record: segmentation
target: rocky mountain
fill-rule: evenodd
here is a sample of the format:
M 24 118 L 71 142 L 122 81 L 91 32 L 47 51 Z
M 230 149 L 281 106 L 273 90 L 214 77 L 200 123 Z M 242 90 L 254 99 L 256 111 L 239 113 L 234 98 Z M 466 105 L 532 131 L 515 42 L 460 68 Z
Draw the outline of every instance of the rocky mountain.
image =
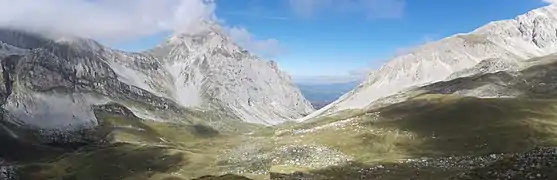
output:
M 523 61 L 521 69 L 511 69 L 489 72 L 489 69 L 484 68 L 486 63 L 480 62 L 477 69 L 472 68 L 469 70 L 477 71 L 478 73 L 468 76 L 456 78 L 451 80 L 432 83 L 425 86 L 410 88 L 392 95 L 380 98 L 373 103 L 365 107 L 365 109 L 374 109 L 400 103 L 413 98 L 429 94 L 465 96 L 469 97 L 486 98 L 531 98 L 535 99 L 544 98 L 548 98 L 552 99 L 556 97 L 552 90 L 556 87 L 554 81 L 556 75 L 557 63 L 554 62 L 557 58 L 557 54 L 553 54 L 546 56 L 538 57 Z M 462 72 L 470 72 L 466 70 Z
M 173 98 L 180 104 L 187 107 L 192 106 L 210 107 L 215 106 L 228 109 L 232 113 L 245 121 L 259 123 L 274 124 L 305 115 L 314 110 L 303 97 L 299 91 L 291 82 L 290 77 L 280 70 L 274 61 L 264 61 L 235 45 L 216 24 L 206 22 L 193 33 L 186 33 L 175 35 L 153 49 L 149 53 L 161 60 L 174 83 L 175 91 Z
M 557 5 L 549 5 L 526 13 L 513 19 L 491 22 L 469 33 L 458 34 L 418 47 L 407 53 L 397 56 L 386 63 L 377 70 L 369 74 L 367 80 L 351 91 L 329 105 L 300 120 L 304 120 L 348 109 L 360 109 L 368 106 L 380 98 L 392 95 L 409 88 L 422 86 L 431 83 L 473 74 L 483 70 L 469 70 L 484 67 L 484 70 L 495 71 L 499 68 L 505 69 L 514 68 L 530 58 L 542 56 L 557 52 Z M 473 68 L 481 62 L 486 63 L 490 68 L 485 68 L 484 64 Z
M 0 58 L 2 58 L 2 114 L 4 120 L 16 124 L 43 130 L 66 131 L 85 128 L 97 125 L 94 107 L 109 103 L 122 104 L 140 118 L 160 121 L 215 124 L 225 124 L 228 119 L 232 122 L 246 122 L 264 124 L 274 124 L 298 118 L 312 111 L 312 107 L 292 84 L 289 76 L 280 70 L 276 63 L 264 61 L 235 45 L 220 29 L 216 24 L 205 22 L 199 24 L 199 32 L 176 34 L 152 50 L 141 53 L 130 53 L 108 48 L 92 40 L 75 37 L 57 37 L 7 29 L 0 30 Z M 190 118 L 194 114 L 201 118 Z

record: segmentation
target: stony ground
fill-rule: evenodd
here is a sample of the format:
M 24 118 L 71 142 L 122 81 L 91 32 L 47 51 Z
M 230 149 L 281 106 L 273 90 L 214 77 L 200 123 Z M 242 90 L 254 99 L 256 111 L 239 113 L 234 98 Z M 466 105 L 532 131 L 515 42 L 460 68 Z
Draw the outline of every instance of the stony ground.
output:
M 271 175 L 271 179 L 290 180 L 353 179 L 360 179 L 364 180 L 373 179 L 440 179 L 463 180 L 497 179 L 504 180 L 522 180 L 529 179 L 544 180 L 557 179 L 557 148 L 553 147 L 540 147 L 524 153 L 506 154 L 494 154 L 486 156 L 472 157 L 453 157 L 434 159 L 417 159 L 407 160 L 399 164 L 381 165 L 372 166 L 363 168 L 359 165 L 355 165 L 352 169 L 348 168 L 338 169 L 343 171 L 343 175 L 337 176 L 332 176 L 328 173 L 324 171 L 311 173 L 306 173 L 298 172 L 290 174 L 285 174 L 275 173 Z M 405 172 L 410 169 L 412 172 Z
M 3 180 L 16 179 L 17 177 L 14 171 L 13 166 L 6 161 L 1 158 L 0 159 L 0 180 Z
M 518 180 L 533 179 L 557 179 L 557 148 L 553 147 L 540 147 L 524 153 L 512 154 L 498 161 L 482 167 L 474 169 L 456 176 L 450 179 L 468 180 L 485 179 L 514 179 Z

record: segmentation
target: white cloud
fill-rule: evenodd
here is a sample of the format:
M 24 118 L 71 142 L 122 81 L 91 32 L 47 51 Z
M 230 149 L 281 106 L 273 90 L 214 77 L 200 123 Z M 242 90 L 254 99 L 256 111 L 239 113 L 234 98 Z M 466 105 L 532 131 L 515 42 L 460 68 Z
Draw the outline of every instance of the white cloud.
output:
M 405 0 L 289 0 L 289 4 L 294 12 L 305 17 L 309 16 L 321 10 L 332 11 L 357 11 L 362 13 L 366 15 L 371 18 L 398 18 L 403 16 L 405 7 L 406 5 Z
M 550 4 L 557 4 L 557 0 L 541 0 L 544 2 Z
M 268 10 L 258 6 L 248 6 L 248 8 L 237 11 L 230 11 L 220 12 L 221 15 L 234 16 L 239 16 L 243 18 L 257 19 L 272 20 L 286 20 L 290 19 L 286 16 L 278 15 L 274 14 Z
M 260 55 L 267 57 L 272 57 L 277 55 L 283 52 L 283 50 L 279 44 L 278 40 L 274 39 L 267 39 L 261 40 L 257 39 L 249 32 L 243 27 L 231 27 L 226 29 L 229 35 L 237 44 L 246 49 Z
M 161 32 L 168 31 L 185 31 L 194 22 L 200 19 L 207 19 L 214 18 L 215 3 L 211 0 L 0 0 L 0 27 L 22 28 L 28 30 L 43 31 L 54 33 L 61 33 L 65 35 L 71 35 L 110 41 L 117 41 L 150 35 Z
M 0 27 L 7 27 L 40 32 L 75 36 L 89 38 L 111 43 L 122 43 L 135 40 L 139 38 L 166 32 L 187 32 L 199 20 L 208 19 L 224 24 L 223 19 L 218 19 L 215 14 L 216 2 L 212 0 L 0 0 Z M 257 40 L 244 27 L 235 27 L 228 30 L 232 38 L 241 46 L 260 55 L 271 56 L 278 54 L 281 50 L 276 39 Z

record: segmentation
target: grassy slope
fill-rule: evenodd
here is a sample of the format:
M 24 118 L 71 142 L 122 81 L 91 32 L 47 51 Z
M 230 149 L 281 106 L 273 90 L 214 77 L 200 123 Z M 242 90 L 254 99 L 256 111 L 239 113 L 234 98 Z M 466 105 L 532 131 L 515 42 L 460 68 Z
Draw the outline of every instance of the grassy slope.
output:
M 482 99 L 442 95 L 424 95 L 408 101 L 390 106 L 377 110 L 381 116 L 374 115 L 374 113 L 352 112 L 340 119 L 351 118 L 350 124 L 336 128 L 327 128 L 299 135 L 283 135 L 282 140 L 287 142 L 295 142 L 318 143 L 338 150 L 353 157 L 355 164 L 324 169 L 304 171 L 320 174 L 325 174 L 330 177 L 348 175 L 353 173 L 355 178 L 361 174 L 354 173 L 355 169 L 361 169 L 374 164 L 386 164 L 395 163 L 402 159 L 426 157 L 463 156 L 475 156 L 498 153 L 522 152 L 541 145 L 557 145 L 557 101 L 551 100 L 509 99 Z M 433 172 L 440 177 L 446 177 L 448 172 L 436 171 L 432 169 L 421 170 L 402 166 L 398 166 L 390 171 L 392 175 L 380 178 L 395 179 L 408 176 L 420 170 L 428 178 L 427 174 Z M 296 129 L 310 129 L 332 122 L 334 118 L 329 118 L 307 124 L 290 127 Z
M 244 140 L 239 134 L 224 134 L 219 131 L 200 124 L 195 125 L 180 123 L 166 123 L 142 120 L 132 116 L 128 116 L 111 113 L 96 112 L 101 126 L 94 132 L 98 135 L 104 137 L 110 142 L 105 144 L 86 147 L 74 152 L 63 154 L 58 157 L 36 163 L 25 163 L 19 170 L 22 179 L 78 179 L 82 180 L 111 179 L 188 179 L 209 174 L 219 174 L 221 168 L 216 164 L 216 156 L 223 150 L 228 149 L 231 144 L 236 144 Z

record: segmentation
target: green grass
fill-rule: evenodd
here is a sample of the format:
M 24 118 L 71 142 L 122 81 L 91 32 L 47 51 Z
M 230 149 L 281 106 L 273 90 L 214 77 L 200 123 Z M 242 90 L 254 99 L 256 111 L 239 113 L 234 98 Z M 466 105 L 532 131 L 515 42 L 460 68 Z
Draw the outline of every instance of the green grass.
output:
M 63 149 L 50 147 L 40 144 L 36 138 L 35 134 L 26 132 L 26 131 L 11 124 L 0 120 L 0 143 L 2 147 L 0 149 L 0 158 L 10 161 L 15 162 L 19 162 L 23 163 L 37 161 L 46 160 L 54 158 L 66 152 Z M 15 139 L 11 137 L 11 132 L 17 135 L 20 139 Z
M 419 156 L 470 155 L 504 152 L 520 152 L 539 145 L 555 145 L 557 141 L 557 101 L 551 100 L 511 99 L 482 99 L 463 97 L 465 98 L 448 98 L 441 97 L 432 99 L 415 99 L 379 110 L 382 116 L 389 119 L 401 119 L 397 121 L 371 122 L 364 122 L 363 125 L 370 127 L 394 128 L 405 131 L 411 132 L 423 139 L 418 151 L 411 151 L 412 154 Z
M 333 148 L 353 157 L 356 161 L 364 163 L 382 163 L 395 162 L 400 159 L 407 158 L 478 155 L 493 153 L 519 152 L 541 145 L 557 145 L 557 101 L 549 100 L 509 99 L 482 99 L 465 97 L 438 95 L 426 95 L 401 103 L 376 110 L 381 113 L 379 121 L 371 115 L 362 114 L 353 116 L 355 124 L 347 125 L 342 128 L 323 129 L 301 135 L 289 135 L 282 138 L 284 145 L 291 142 L 316 143 Z M 314 126 L 305 125 L 304 129 L 308 129 L 332 122 L 332 119 L 324 119 L 322 123 L 318 123 Z
M 49 163 L 35 164 L 28 165 L 19 170 L 22 179 L 81 179 L 85 180 L 108 179 L 144 179 L 158 173 L 163 173 L 175 171 L 181 166 L 188 162 L 185 154 L 181 152 L 177 153 L 172 153 L 169 149 L 160 147 L 145 147 L 137 145 L 127 144 L 116 144 L 105 147 L 102 147 L 93 151 L 86 151 L 76 152 L 69 154 L 57 161 Z

